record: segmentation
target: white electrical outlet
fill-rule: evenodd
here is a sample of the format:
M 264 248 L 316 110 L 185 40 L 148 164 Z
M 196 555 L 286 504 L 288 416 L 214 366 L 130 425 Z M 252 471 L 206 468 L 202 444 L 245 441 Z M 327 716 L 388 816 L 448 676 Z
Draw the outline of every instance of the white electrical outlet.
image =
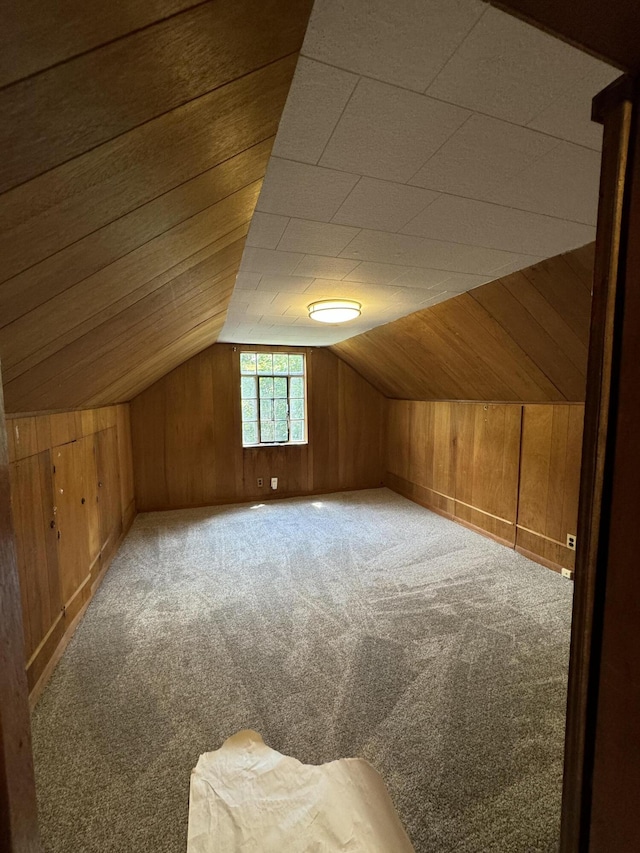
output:
M 562 568 L 561 572 L 562 576 L 563 577 L 570 580 L 573 580 L 574 576 L 574 571 L 566 568 Z
M 257 483 L 258 487 L 263 487 L 264 483 L 264 482 L 263 478 L 259 477 L 261 478 L 257 478 Z
M 574 534 L 568 534 L 567 537 L 567 547 L 572 550 L 576 550 L 576 535 Z
M 276 477 L 272 477 L 271 480 L 271 489 L 273 490 L 277 490 L 278 486 L 278 478 Z

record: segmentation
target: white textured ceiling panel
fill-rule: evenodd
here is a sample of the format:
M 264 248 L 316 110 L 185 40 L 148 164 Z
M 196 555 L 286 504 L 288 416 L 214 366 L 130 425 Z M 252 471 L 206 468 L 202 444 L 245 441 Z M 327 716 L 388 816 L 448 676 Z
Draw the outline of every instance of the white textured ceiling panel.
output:
M 470 115 L 469 111 L 425 96 L 382 83 L 364 78 L 359 82 L 334 131 L 319 162 L 326 167 L 403 183 L 407 182 L 446 141 Z
M 221 341 L 313 345 L 331 344 L 592 240 L 595 235 L 601 130 L 590 121 L 591 98 L 619 75 L 616 70 L 477 0 L 317 0 L 254 216 Z M 337 295 L 362 302 L 362 317 L 341 326 L 321 326 L 307 318 L 307 304 L 316 299 Z
M 489 6 L 478 22 L 441 70 L 426 92 L 435 98 L 518 124 L 527 124 L 557 98 L 576 85 L 592 67 L 594 59 L 510 15 Z

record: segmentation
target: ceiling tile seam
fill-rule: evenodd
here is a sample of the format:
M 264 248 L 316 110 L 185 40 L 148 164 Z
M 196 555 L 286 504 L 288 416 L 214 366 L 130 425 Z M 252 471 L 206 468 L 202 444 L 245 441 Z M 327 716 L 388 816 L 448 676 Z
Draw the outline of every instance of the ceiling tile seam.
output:
M 364 259 L 359 260 L 351 258 L 344 258 L 339 255 L 321 255 L 316 252 L 303 253 L 305 257 L 310 256 L 326 258 L 332 260 L 341 260 L 354 261 L 356 266 L 349 272 L 353 272 L 361 263 L 381 263 L 391 266 L 397 266 L 406 271 L 407 268 L 414 269 L 421 269 L 449 273 L 448 278 L 458 275 L 476 275 L 481 276 L 485 274 L 479 273 L 471 273 L 461 270 L 453 270 L 430 266 L 419 266 L 407 264 L 400 264 L 390 261 L 379 262 L 377 261 L 368 261 Z M 314 278 L 314 280 L 329 281 L 340 281 L 344 282 L 346 278 L 338 279 L 326 279 L 320 276 L 300 276 L 305 277 Z M 454 243 L 450 241 L 437 240 L 434 242 L 450 242 L 451 245 L 463 245 L 472 248 L 483 248 L 466 244 Z M 390 232 L 381 231 L 378 229 L 361 229 L 383 234 L 394 233 Z M 403 235 L 399 234 L 398 236 L 408 236 L 418 240 L 427 240 L 433 238 L 417 237 L 413 237 L 413 235 Z M 508 254 L 531 254 L 529 253 L 524 253 L 506 252 L 506 250 L 496 250 L 503 251 Z M 302 264 L 305 258 L 298 263 L 296 268 Z M 486 274 L 486 276 L 492 274 L 493 270 Z M 291 275 L 296 275 L 295 268 Z M 273 275 L 270 273 L 264 273 L 264 275 Z M 279 251 L 277 250 L 264 250 L 267 251 Z M 502 267 L 499 267 L 495 269 L 497 271 Z M 240 272 L 247 272 L 245 269 Z M 308 220 L 311 221 L 318 221 L 316 220 Z M 274 275 L 278 275 L 276 272 Z M 350 273 L 344 274 L 349 275 Z
M 125 130 L 88 147 L 84 150 L 45 169 L 16 184 L 6 188 L 0 195 L 0 200 L 5 193 L 11 192 L 37 179 L 93 152 L 116 141 L 122 137 L 132 134 L 146 126 L 176 112 L 197 101 L 249 77 L 279 63 L 298 55 L 298 51 L 293 51 L 230 80 L 225 83 L 208 90 L 152 117 L 132 126 Z
M 293 276 L 299 275 L 297 276 L 321 280 L 326 280 L 343 281 L 347 275 L 355 269 L 361 262 L 353 259 L 345 259 L 331 258 L 335 260 L 342 260 L 353 261 L 354 265 L 351 270 L 343 275 L 341 278 L 333 279 L 324 279 L 320 276 L 305 276 L 297 272 L 298 268 L 303 264 L 306 258 L 311 257 L 319 257 L 324 258 L 325 256 L 309 253 L 303 253 L 303 258 L 299 261 L 291 274 Z
M 516 252 L 509 250 L 475 244 L 416 235 L 398 234 L 396 236 L 406 237 L 421 241 L 430 241 L 455 246 L 462 246 L 473 249 L 480 248 L 501 252 L 512 255 L 527 255 L 544 259 L 543 257 L 529 252 Z M 472 275 L 491 275 L 494 271 L 498 271 L 510 262 L 507 261 L 499 267 L 493 268 L 486 273 L 470 273 L 466 270 L 449 270 L 452 274 L 450 277 L 457 274 Z M 417 269 L 424 269 L 442 271 L 446 271 L 438 267 L 420 266 L 406 264 L 399 266 L 411 267 Z M 380 231 L 379 229 L 361 229 L 383 234 L 388 234 L 393 232 Z M 389 263 L 394 266 L 393 262 L 386 262 L 369 261 L 362 258 L 363 262 L 372 263 Z M 348 250 L 346 246 L 337 257 L 343 259 L 343 252 Z
M 464 200 L 495 206 L 507 211 L 515 211 L 529 214 L 549 219 L 555 222 L 564 222 L 596 229 L 593 223 L 572 219 L 568 219 L 564 217 L 554 216 L 550 214 L 523 208 L 518 208 L 511 205 L 507 205 L 497 202 L 475 197 L 461 195 L 434 190 L 428 191 L 438 193 L 438 197 L 431 200 L 421 213 L 443 196 L 447 196 Z M 417 239 L 433 239 L 442 242 L 449 242 L 453 244 L 460 244 L 459 241 L 444 240 L 441 238 L 434 238 L 418 235 L 404 234 L 400 231 L 393 231 L 385 229 L 362 226 L 348 225 L 333 222 L 333 219 L 328 221 L 306 217 L 300 217 L 290 216 L 289 220 L 295 220 L 303 222 L 311 222 L 321 225 L 334 225 L 339 227 L 352 228 L 357 228 L 361 231 L 371 231 L 383 234 L 393 234 L 399 236 L 415 237 Z M 303 254 L 331 258 L 339 258 L 339 256 L 333 255 L 325 255 L 320 252 L 314 251 L 315 252 L 301 250 Z M 513 254 L 536 254 L 528 252 L 514 252 L 502 249 L 499 251 L 507 251 Z M 277 248 L 273 249 L 263 249 L 265 251 L 290 251 Z M 248 246 L 248 248 L 262 249 L 263 247 L 252 246 Z M 259 214 L 265 211 L 256 210 Z M 407 186 L 403 184 L 397 184 L 397 186 Z M 463 243 L 460 245 L 475 245 Z M 410 221 L 417 217 L 414 216 Z M 410 223 L 407 223 L 403 228 Z
M 587 225 L 591 227 L 596 227 L 592 223 L 571 219 L 567 219 L 563 217 L 554 216 L 527 208 L 515 207 L 512 205 L 502 205 L 497 202 L 492 202 L 480 197 L 474 196 L 468 196 L 451 193 L 447 193 L 431 187 L 418 186 L 414 184 L 396 182 L 387 180 L 386 182 L 401 187 L 406 187 L 410 186 L 415 188 L 428 190 L 432 192 L 436 192 L 442 195 L 447 195 L 472 201 L 478 201 L 490 204 L 495 204 L 509 210 L 515 210 L 530 213 L 576 224 Z M 305 165 L 315 168 L 325 169 L 328 171 L 337 172 L 354 177 L 363 178 L 363 177 L 382 181 L 386 180 L 370 175 L 356 175 L 356 173 L 351 172 L 335 167 L 328 167 L 318 164 L 311 164 L 283 157 L 277 157 L 273 159 L 286 160 L 293 163 Z M 553 151 L 561 144 L 568 140 L 557 140 L 557 144 L 553 148 L 531 161 L 522 171 L 524 171 L 536 162 L 549 154 Z M 309 221 L 327 224 L 327 220 L 314 219 L 305 217 L 306 220 Z M 259 212 L 269 213 L 269 211 L 263 211 L 259 209 L 259 198 L 256 209 Z M 375 230 L 380 231 L 380 229 L 367 229 L 362 230 Z M 337 214 L 337 210 L 332 216 L 332 218 Z M 278 215 L 286 216 L 286 214 L 273 214 Z M 385 231 L 384 233 L 397 233 Z M 301 217 L 289 217 L 292 219 Z M 514 177 L 521 173 L 517 172 Z M 358 227 L 356 226 L 345 226 L 348 227 Z M 346 201 L 346 197 L 341 205 Z M 430 161 L 427 160 L 424 165 Z
M 208 247 L 215 245 L 219 240 L 223 240 L 225 236 L 232 234 L 236 231 L 240 232 L 247 228 L 248 230 L 249 220 L 246 223 L 234 229 L 232 229 L 224 235 L 201 249 L 182 259 L 157 275 L 147 281 L 143 282 L 140 286 L 121 297 L 115 302 L 109 304 L 110 309 L 118 305 L 118 303 L 133 295 L 155 279 L 160 278 L 195 255 L 203 251 Z M 35 365 L 40 363 L 50 357 L 49 355 L 45 356 L 21 371 L 14 374 L 14 371 L 18 370 L 21 364 L 26 360 L 37 356 L 38 352 L 47 347 L 55 341 L 51 340 L 28 355 L 21 359 L 12 366 L 10 371 L 11 375 L 11 381 L 13 381 L 25 373 L 32 369 Z M 125 312 L 148 296 L 162 288 L 169 285 L 174 280 L 175 276 L 157 287 L 153 289 L 150 293 L 136 299 L 129 305 L 119 311 L 111 317 L 99 323 L 94 328 L 98 328 L 108 322 L 115 317 Z M 69 334 L 72 333 L 82 325 L 93 320 L 98 317 L 106 309 L 101 309 L 101 310 L 91 315 L 83 320 L 82 323 L 76 325 L 65 330 L 65 334 Z M 81 333 L 77 337 L 73 338 L 74 341 L 83 337 L 93 331 L 93 329 L 88 332 Z M 222 249 L 227 248 L 235 242 L 242 241 L 243 237 L 242 235 Z M 182 272 L 186 272 L 192 268 L 188 268 Z M 64 344 L 64 347 L 59 348 L 62 349 L 70 344 Z M 239 265 L 241 258 L 241 254 L 237 265 Z M 233 268 L 237 270 L 236 266 L 234 263 Z M 213 257 L 216 253 L 212 254 L 209 258 Z M 231 269 L 231 266 L 225 269 Z M 61 350 L 56 350 L 53 352 L 57 352 Z M 184 273 L 180 273 L 177 275 L 181 275 Z M 215 277 L 219 277 L 217 273 Z
M 529 126 L 538 119 L 546 110 L 550 108 L 566 95 L 572 92 L 574 86 L 567 84 L 566 88 L 562 89 L 552 100 L 531 118 L 527 122 L 525 126 L 528 129 L 535 129 Z M 598 94 L 597 91 L 594 96 Z M 604 63 L 608 65 L 610 63 Z M 583 147 L 589 147 L 588 145 Z
M 0 92 L 64 65 L 123 40 L 184 14 L 192 12 L 195 8 L 206 5 L 213 0 L 201 0 L 164 17 L 160 17 L 142 26 L 126 32 L 109 40 L 97 44 L 80 52 L 67 57 L 43 68 L 0 86 Z
M 42 264 L 85 239 L 96 234 L 105 228 L 133 213 L 142 209 L 149 204 L 151 204 L 168 194 L 185 185 L 210 171 L 259 146 L 270 140 L 275 140 L 274 134 L 270 134 L 263 139 L 239 151 L 204 170 L 195 174 L 188 178 L 176 184 L 171 188 L 132 208 L 99 226 L 88 232 L 77 239 L 65 245 L 31 265 L 26 267 L 8 278 L 0 281 L 0 290 L 3 284 L 7 283 Z M 264 174 L 263 177 L 255 180 L 243 185 L 224 198 L 228 198 L 235 193 L 260 180 L 264 180 Z M 115 261 L 111 261 L 103 267 L 98 268 L 103 269 Z M 208 208 L 204 208 L 197 213 L 201 213 Z M 0 194 L 0 202 L 1 200 L 3 194 Z M 174 226 L 166 230 L 171 230 Z M 140 246 L 145 245 L 143 242 Z M 118 257 L 126 257 L 124 255 Z M 180 220 L 182 222 L 187 220 Z M 12 190 L 6 191 L 11 192 Z
M 558 139 L 555 137 L 549 137 L 555 140 L 555 145 L 550 149 L 535 156 L 527 163 L 512 173 L 506 180 L 504 186 L 508 187 L 509 184 L 516 178 L 549 155 L 564 143 L 575 144 L 567 140 Z M 499 203 L 480 198 L 475 199 L 472 197 L 458 196 L 462 198 L 468 198 L 468 200 L 475 200 L 482 201 L 489 204 L 493 204 L 515 210 L 519 210 L 526 212 L 536 213 L 542 216 L 550 216 L 550 214 L 543 214 L 536 211 L 528 211 L 522 208 L 516 208 L 509 205 L 500 205 Z M 574 222 L 577 224 L 592 224 L 590 223 L 584 223 L 577 220 L 566 219 L 563 217 L 550 217 L 552 218 L 570 222 Z M 521 129 L 529 129 L 520 125 Z
M 528 130 L 529 132 L 539 134 L 548 138 L 567 143 L 591 152 L 595 151 L 599 154 L 600 148 L 595 149 L 589 146 L 564 137 L 557 136 L 551 133 L 537 129 L 531 128 L 524 124 L 524 125 L 494 114 L 488 113 L 473 109 L 472 112 L 480 116 L 502 122 L 521 129 Z M 450 101 L 430 95 L 426 96 L 440 103 L 455 106 L 461 109 L 470 109 L 467 107 L 462 107 L 454 101 Z
M 555 223 L 562 222 L 595 228 L 594 224 L 552 215 L 535 211 L 524 210 L 497 202 L 484 199 L 475 199 L 441 191 L 438 197 L 446 196 L 452 198 L 459 198 L 470 201 L 474 201 L 483 204 L 505 210 L 516 211 L 551 220 Z M 421 211 L 412 218 L 403 228 L 407 227 L 425 211 Z M 434 203 L 438 199 L 434 199 L 426 206 L 425 210 Z M 528 252 L 519 252 L 515 254 L 533 254 Z M 404 232 L 385 232 L 388 233 L 398 233 L 402 234 Z M 406 236 L 418 236 L 416 235 L 403 235 Z M 377 230 L 375 229 L 365 229 L 368 230 Z M 488 248 L 496 248 L 494 247 L 485 247 Z
M 65 374 L 69 374 L 70 379 L 74 371 L 76 371 L 78 367 L 84 367 L 89 366 L 93 363 L 94 359 L 90 353 L 80 362 L 76 362 L 67 368 L 61 375 L 63 378 Z M 115 352 L 123 345 L 121 340 L 117 340 L 110 346 L 106 346 L 101 353 L 101 357 L 103 357 L 109 353 Z M 46 379 L 38 385 L 29 389 L 29 393 L 32 394 L 36 393 L 41 388 L 50 384 L 51 379 Z M 97 328 L 108 325 L 115 317 L 125 313 L 131 306 L 128 307 L 119 312 L 119 314 L 104 321 Z M 93 334 L 94 329 L 88 331 L 65 346 L 67 346 L 84 337 Z M 231 272 L 225 277 L 221 278 L 220 282 L 221 284 L 228 280 L 232 279 L 235 273 Z M 26 374 L 21 373 L 11 379 L 9 384 L 18 381 L 19 377 Z M 181 334 L 178 338 L 172 339 L 165 347 L 170 345 L 189 332 Z M 219 274 L 225 273 L 229 270 L 235 269 L 232 264 Z M 188 299 L 186 304 L 193 299 L 197 298 L 199 294 L 195 293 Z M 158 309 L 151 314 L 164 314 L 164 309 Z M 130 368 L 120 375 L 125 375 L 132 372 Z M 216 312 L 217 313 L 221 313 L 226 312 L 226 307 Z M 35 364 L 39 364 L 42 362 L 38 362 Z M 29 373 L 28 369 L 25 373 Z M 218 279 L 218 276 L 214 277 Z M 192 332 L 192 329 L 188 330 Z M 113 381 L 119 381 L 117 379 Z M 195 325 L 200 325 L 199 323 Z
M 324 145 L 321 153 L 315 162 L 316 167 L 324 155 L 327 148 L 333 137 L 337 127 L 344 115 L 353 97 L 353 96 L 361 82 L 362 78 L 360 75 L 353 75 L 357 77 L 356 81 L 349 95 L 349 96 L 342 109 L 339 116 L 335 122 L 329 136 Z
M 490 6 L 487 2 L 487 5 L 459 43 L 451 53 L 447 60 L 443 63 L 435 76 L 430 82 L 427 87 L 423 90 L 423 94 L 427 94 L 429 89 L 436 83 L 438 79 L 455 56 L 467 41 L 489 11 Z
M 356 228 L 357 232 L 348 242 L 344 249 L 356 238 L 363 229 L 357 226 L 349 226 L 337 223 L 330 222 L 321 222 L 314 220 L 309 220 L 291 216 L 293 217 L 289 217 L 289 224 L 291 221 L 308 222 L 313 222 L 316 224 L 329 225 L 335 228 Z M 279 239 L 275 249 L 271 250 L 267 249 L 267 251 L 272 251 L 291 252 L 292 250 L 280 249 L 280 245 L 285 237 L 286 231 L 286 227 Z M 321 257 L 330 257 L 335 258 L 335 255 L 330 255 L 326 256 L 321 253 L 315 252 L 304 252 L 303 250 L 302 254 L 310 254 L 317 255 Z M 298 250 L 293 250 L 293 253 L 298 254 Z M 260 248 L 258 247 L 249 247 L 252 248 Z M 301 261 L 295 266 L 297 267 Z
M 406 228 L 410 223 L 414 219 L 421 215 L 436 201 L 444 194 L 441 191 L 431 190 L 421 187 L 414 187 L 417 189 L 423 189 L 427 192 L 435 193 L 435 196 L 416 214 L 406 221 L 396 229 L 385 229 L 385 233 L 396 234 L 401 234 L 403 228 Z M 345 224 L 343 223 L 335 223 L 334 220 L 342 207 L 348 200 L 353 190 L 352 190 L 342 204 L 332 219 L 330 220 L 331 224 Z M 407 184 L 396 184 L 395 182 L 385 181 L 400 187 L 410 186 Z M 345 226 L 348 227 L 360 227 L 362 231 L 362 226 Z M 375 229 L 366 229 L 369 230 L 377 230 Z
M 360 80 L 368 80 L 414 94 L 426 97 L 436 102 L 466 110 L 473 114 L 498 121 L 522 129 L 562 142 L 566 142 L 589 151 L 599 152 L 601 148 L 594 148 L 583 143 L 576 142 L 565 137 L 560 137 L 545 131 L 529 127 L 525 124 L 521 124 L 507 118 L 467 107 L 462 106 L 454 101 L 448 101 L 442 98 L 415 89 L 411 89 L 401 84 L 389 82 L 367 74 L 359 73 Z M 306 58 L 330 68 L 352 75 L 356 73 L 341 66 L 331 64 L 308 55 L 300 53 Z M 294 161 L 310 165 L 317 165 L 304 160 Z
M 218 201 L 198 211 L 185 219 L 181 220 L 173 225 L 169 228 L 134 247 L 134 248 L 104 265 L 98 268 L 88 275 L 69 284 L 68 286 L 29 309 L 22 314 L 13 318 L 9 323 L 3 324 L 0 320 L 0 329 L 8 327 L 33 311 L 37 310 L 48 303 L 54 301 L 63 294 L 76 287 L 116 263 L 126 258 L 140 249 L 188 222 L 192 219 L 203 214 L 217 206 L 220 203 L 254 184 L 258 183 L 263 179 L 257 179 L 236 190 Z M 166 269 L 162 272 L 166 272 L 204 250 L 208 247 L 223 239 L 237 229 L 233 228 L 228 231 L 223 233 L 219 238 L 186 256 L 176 263 Z M 9 279 L 4 282 L 0 283 L 0 293 L 3 285 L 13 280 Z M 251 220 L 246 220 L 249 225 Z
M 404 182 L 404 185 L 410 185 L 417 186 L 411 183 L 415 178 L 441 150 L 446 145 L 450 143 L 452 139 L 474 116 L 474 112 L 470 111 L 468 116 L 464 120 L 438 147 L 411 176 L 411 177 Z

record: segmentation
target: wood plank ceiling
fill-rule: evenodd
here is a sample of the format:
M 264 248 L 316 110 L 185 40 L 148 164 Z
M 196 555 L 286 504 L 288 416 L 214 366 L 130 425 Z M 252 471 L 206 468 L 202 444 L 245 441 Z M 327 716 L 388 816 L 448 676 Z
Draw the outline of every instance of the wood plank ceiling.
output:
M 594 250 L 594 243 L 541 262 L 446 301 L 334 345 L 331 349 L 364 376 L 387 397 L 418 400 L 555 401 L 584 401 Z
M 53 4 L 44 0 L 11 0 L 3 10 L 4 25 L 0 35 L 0 258 L 0 346 L 7 412 L 85 407 L 126 400 L 214 341 L 222 327 L 247 233 L 310 13 L 311 0 L 250 0 L 194 2 L 187 0 L 156 0 L 135 4 L 122 0 L 104 0 L 92 5 L 76 0 Z

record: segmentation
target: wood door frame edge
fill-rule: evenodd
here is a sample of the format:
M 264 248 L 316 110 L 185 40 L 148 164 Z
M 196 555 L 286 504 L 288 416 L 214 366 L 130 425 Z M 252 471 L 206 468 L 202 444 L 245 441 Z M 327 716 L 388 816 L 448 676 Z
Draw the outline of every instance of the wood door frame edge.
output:
M 622 304 L 624 293 L 624 270 L 629 179 L 631 172 L 630 145 L 637 122 L 633 104 L 634 83 L 624 75 L 593 99 L 593 117 L 606 125 L 602 156 L 593 294 L 578 519 L 576 564 L 566 722 L 560 853 L 586 853 L 589 848 L 591 817 L 591 787 L 594 763 L 598 692 L 607 565 L 608 527 L 606 507 L 613 474 L 614 433 Z

